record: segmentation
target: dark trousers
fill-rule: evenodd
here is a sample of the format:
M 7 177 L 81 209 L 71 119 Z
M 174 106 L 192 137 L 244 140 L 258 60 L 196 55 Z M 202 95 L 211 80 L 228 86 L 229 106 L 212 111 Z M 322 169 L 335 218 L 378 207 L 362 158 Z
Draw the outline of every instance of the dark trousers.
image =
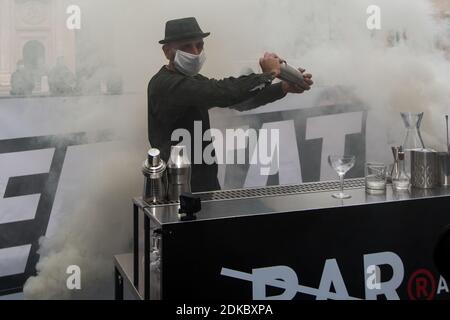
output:
M 220 190 L 221 188 L 217 177 L 218 169 L 218 165 L 207 165 L 204 164 L 200 165 L 194 165 L 192 168 L 191 186 L 192 192 L 203 192 Z

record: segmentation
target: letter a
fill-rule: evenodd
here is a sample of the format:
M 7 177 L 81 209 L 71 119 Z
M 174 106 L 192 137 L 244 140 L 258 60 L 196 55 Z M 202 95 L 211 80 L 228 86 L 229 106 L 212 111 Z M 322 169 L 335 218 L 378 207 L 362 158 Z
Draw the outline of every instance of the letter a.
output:
M 375 5 L 372 5 L 367 8 L 367 14 L 370 15 L 367 20 L 367 28 L 370 30 L 380 30 L 381 28 L 381 11 L 380 7 Z
M 81 290 L 81 270 L 79 266 L 74 265 L 67 267 L 66 273 L 71 275 L 67 278 L 66 285 L 69 290 L 73 290 L 78 289 L 76 290 Z
M 66 25 L 69 30 L 77 30 L 81 29 L 81 10 L 79 6 L 75 5 L 72 5 L 67 8 L 66 13 L 70 15 L 66 21 Z

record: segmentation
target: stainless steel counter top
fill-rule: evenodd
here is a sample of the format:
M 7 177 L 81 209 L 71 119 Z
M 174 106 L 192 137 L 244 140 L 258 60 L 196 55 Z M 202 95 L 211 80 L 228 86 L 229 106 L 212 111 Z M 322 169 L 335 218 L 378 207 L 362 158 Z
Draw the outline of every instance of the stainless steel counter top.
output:
M 161 225 L 181 223 L 192 223 L 207 220 L 233 218 L 246 216 L 307 211 L 311 210 L 374 204 L 379 203 L 406 201 L 412 201 L 420 199 L 450 196 L 450 188 L 438 188 L 426 190 L 413 188 L 408 192 L 398 193 L 393 191 L 389 184 L 386 193 L 381 195 L 370 195 L 365 192 L 364 179 L 348 179 L 346 183 L 345 192 L 351 195 L 352 199 L 342 200 L 333 199 L 331 195 L 336 192 L 339 185 L 335 182 L 326 182 L 306 184 L 295 186 L 272 187 L 229 191 L 220 191 L 212 193 L 198 193 L 202 198 L 202 210 L 197 214 L 197 220 L 190 222 L 181 222 L 178 214 L 179 204 L 169 204 L 149 206 L 139 198 L 134 199 L 135 203 L 144 208 L 145 213 Z M 244 195 L 239 198 L 239 194 Z M 288 194 L 279 194 L 283 192 Z

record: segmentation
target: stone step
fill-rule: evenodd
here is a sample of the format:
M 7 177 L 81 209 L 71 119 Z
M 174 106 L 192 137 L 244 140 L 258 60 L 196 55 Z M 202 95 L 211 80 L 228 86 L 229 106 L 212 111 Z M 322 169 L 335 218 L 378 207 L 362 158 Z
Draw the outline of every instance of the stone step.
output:
M 12 89 L 8 86 L 0 86 L 0 96 L 9 96 L 10 94 L 10 89 Z

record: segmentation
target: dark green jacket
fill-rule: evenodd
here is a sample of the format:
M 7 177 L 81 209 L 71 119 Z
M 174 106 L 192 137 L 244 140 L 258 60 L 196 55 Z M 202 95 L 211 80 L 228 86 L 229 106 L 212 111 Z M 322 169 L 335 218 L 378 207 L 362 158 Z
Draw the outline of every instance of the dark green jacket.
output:
M 210 129 L 209 110 L 214 107 L 229 107 L 241 111 L 249 110 L 275 101 L 285 96 L 280 83 L 272 85 L 273 76 L 269 74 L 253 74 L 236 78 L 231 77 L 221 80 L 210 79 L 200 75 L 190 77 L 163 67 L 151 80 L 148 87 L 148 120 L 149 140 L 152 147 L 160 149 L 163 159 L 167 162 L 170 152 L 170 147 L 179 143 L 178 141 L 172 142 L 171 137 L 173 132 L 178 129 L 186 129 L 191 133 L 192 161 L 194 157 L 194 121 L 202 121 L 202 134 Z M 218 165 L 194 164 L 192 168 L 192 179 L 191 184 L 193 192 L 207 191 L 220 189 L 217 178 Z M 208 146 L 212 142 L 203 142 L 202 151 Z

